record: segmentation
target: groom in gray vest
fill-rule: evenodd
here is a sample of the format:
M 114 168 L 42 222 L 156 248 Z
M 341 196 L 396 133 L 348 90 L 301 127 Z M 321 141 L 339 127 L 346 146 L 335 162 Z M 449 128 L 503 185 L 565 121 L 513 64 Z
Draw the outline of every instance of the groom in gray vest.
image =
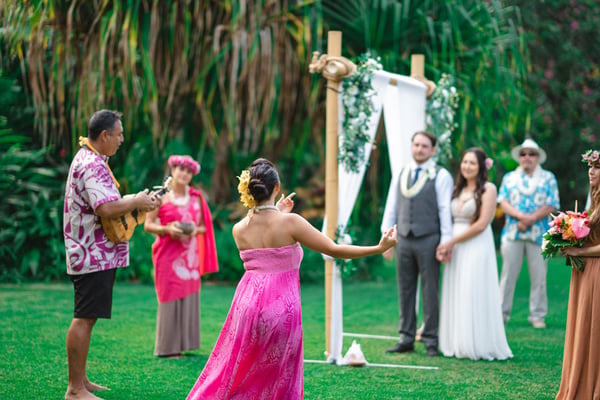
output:
M 400 312 L 399 325 L 400 341 L 386 352 L 413 352 L 416 330 L 416 307 L 418 278 L 421 274 L 423 305 L 424 326 L 421 338 L 427 349 L 427 356 L 438 356 L 439 295 L 440 265 L 436 258 L 436 249 L 439 243 L 443 243 L 452 237 L 452 226 L 450 205 L 453 188 L 453 179 L 447 170 L 436 165 L 432 157 L 435 153 L 437 139 L 431 132 L 419 131 L 414 134 L 411 141 L 411 150 L 413 161 L 404 167 L 398 176 L 392 177 L 381 228 L 383 232 L 396 223 L 398 232 L 397 259 L 397 278 Z M 383 254 L 385 258 L 391 260 L 395 250 L 391 248 Z

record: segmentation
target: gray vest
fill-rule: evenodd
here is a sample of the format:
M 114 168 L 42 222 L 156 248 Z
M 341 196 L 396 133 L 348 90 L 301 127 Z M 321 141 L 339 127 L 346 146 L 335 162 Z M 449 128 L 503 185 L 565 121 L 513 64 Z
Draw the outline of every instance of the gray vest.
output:
M 411 232 L 415 237 L 419 237 L 435 233 L 440 233 L 440 225 L 436 190 L 435 185 L 435 179 L 428 179 L 420 192 L 412 198 L 406 198 L 402 193 L 400 189 L 400 181 L 398 186 L 397 221 L 397 229 L 400 236 L 407 237 Z M 436 173 L 440 171 L 440 166 L 436 166 Z

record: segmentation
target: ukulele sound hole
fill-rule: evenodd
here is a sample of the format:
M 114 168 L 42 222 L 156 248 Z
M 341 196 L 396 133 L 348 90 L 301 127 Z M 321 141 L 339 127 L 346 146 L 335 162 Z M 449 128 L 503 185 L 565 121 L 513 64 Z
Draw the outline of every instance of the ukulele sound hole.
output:
M 136 222 L 136 224 L 139 224 L 138 217 L 139 213 L 137 209 L 136 209 L 132 211 L 132 216 Z
M 124 215 L 120 217 L 122 223 L 126 231 L 128 229 L 128 225 L 125 215 Z

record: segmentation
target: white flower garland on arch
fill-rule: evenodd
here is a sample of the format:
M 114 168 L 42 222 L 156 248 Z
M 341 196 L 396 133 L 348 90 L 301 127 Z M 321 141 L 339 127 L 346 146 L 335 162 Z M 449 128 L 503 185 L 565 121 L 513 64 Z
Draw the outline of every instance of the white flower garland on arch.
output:
M 382 70 L 379 57 L 374 58 L 367 52 L 358 57 L 356 73 L 344 79 L 342 87 L 343 133 L 339 140 L 338 161 L 349 172 L 357 172 L 361 165 L 366 164 L 364 146 L 370 139 L 367 133 L 368 129 L 368 122 L 373 110 L 372 98 L 375 94 L 371 82 L 372 75 L 374 71 Z M 437 162 L 444 163 L 452 157 L 451 134 L 458 125 L 455 121 L 455 116 L 459 101 L 459 96 L 454 83 L 454 78 L 448 74 L 442 74 L 431 97 L 427 100 L 426 129 L 434 134 L 438 140 L 434 157 Z
M 373 105 L 372 98 L 375 94 L 371 81 L 373 72 L 382 69 L 379 57 L 374 60 L 368 52 L 358 57 L 356 73 L 344 79 L 342 87 L 343 125 L 342 130 L 343 135 L 339 139 L 338 159 L 347 172 L 358 172 L 360 166 L 365 164 L 365 144 L 369 142 L 370 138 L 368 134 L 368 123 L 373 111 Z
M 454 81 L 453 77 L 447 74 L 442 74 L 442 76 L 436 85 L 436 88 L 427 102 L 426 115 L 426 129 L 434 134 L 438 140 L 434 157 L 437 162 L 444 163 L 452 158 L 451 135 L 454 130 L 458 125 L 455 121 L 455 114 L 458 107 L 459 97 L 456 89 L 453 85 Z

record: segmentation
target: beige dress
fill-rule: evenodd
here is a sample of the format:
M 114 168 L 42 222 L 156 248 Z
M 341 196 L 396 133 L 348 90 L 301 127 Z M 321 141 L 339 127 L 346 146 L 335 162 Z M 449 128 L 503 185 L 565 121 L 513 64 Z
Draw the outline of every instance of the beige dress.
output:
M 600 399 L 600 257 L 584 257 L 586 269 L 582 272 L 573 269 L 571 279 L 565 340 L 563 364 L 560 388 L 556 399 L 583 399 L 587 400 Z

